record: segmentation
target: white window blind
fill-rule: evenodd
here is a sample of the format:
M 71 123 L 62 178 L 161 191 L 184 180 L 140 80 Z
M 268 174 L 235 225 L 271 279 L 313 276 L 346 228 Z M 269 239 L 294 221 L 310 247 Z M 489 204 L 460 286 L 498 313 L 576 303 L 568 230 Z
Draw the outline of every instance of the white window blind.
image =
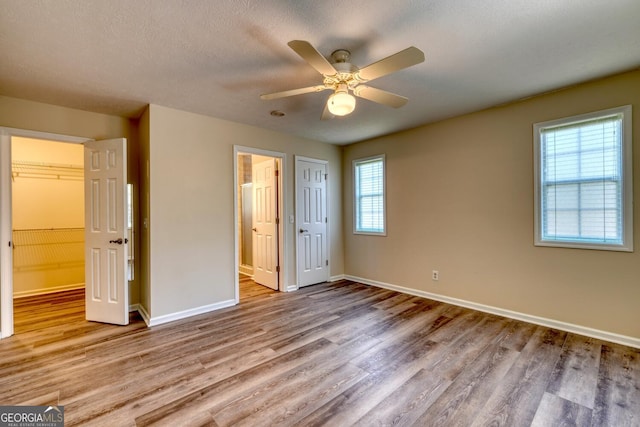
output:
M 355 232 L 366 234 L 385 234 L 385 195 L 384 156 L 376 156 L 376 157 L 358 160 L 354 161 L 355 205 Z
M 618 111 L 577 121 L 569 119 L 563 122 L 537 126 L 539 168 L 537 212 L 538 216 L 538 243 L 554 242 L 564 246 L 571 244 L 594 246 L 624 247 L 628 236 L 626 228 L 632 226 L 629 222 L 626 196 L 625 189 L 632 181 L 624 178 L 626 172 L 624 141 L 624 112 Z

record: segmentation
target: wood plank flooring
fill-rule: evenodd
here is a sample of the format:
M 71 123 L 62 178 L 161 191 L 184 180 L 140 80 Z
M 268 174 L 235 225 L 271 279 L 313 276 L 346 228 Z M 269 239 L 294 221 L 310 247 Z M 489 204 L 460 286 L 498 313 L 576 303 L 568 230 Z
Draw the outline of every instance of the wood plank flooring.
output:
M 114 326 L 84 321 L 83 291 L 69 291 L 49 297 L 22 298 L 15 301 L 15 336 L 0 341 L 0 405 L 49 404 L 64 405 L 66 425 L 125 426 L 165 425 L 170 426 L 373 426 L 380 425 L 453 426 L 640 426 L 640 350 L 347 281 L 311 286 L 292 293 L 277 293 L 247 280 L 241 280 L 241 303 L 237 306 L 148 329 L 137 314 L 132 314 L 130 326 Z

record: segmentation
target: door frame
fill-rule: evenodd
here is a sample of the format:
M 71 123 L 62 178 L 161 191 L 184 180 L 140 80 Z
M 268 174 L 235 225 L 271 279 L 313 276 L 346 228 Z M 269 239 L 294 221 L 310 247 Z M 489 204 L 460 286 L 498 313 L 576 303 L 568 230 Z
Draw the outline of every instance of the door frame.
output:
M 327 259 L 328 263 L 327 276 L 327 281 L 331 281 L 331 271 L 330 240 L 330 224 L 331 226 L 330 215 L 329 178 L 325 179 L 326 187 L 325 191 L 326 205 L 326 215 L 327 219 L 326 228 Z M 297 201 L 298 188 L 299 184 L 297 178 L 298 160 L 312 163 L 323 164 L 325 167 L 325 172 L 328 178 L 329 171 L 328 170 L 329 160 L 317 159 L 304 156 L 295 155 L 295 174 L 294 193 L 295 197 L 294 204 L 296 213 L 298 200 Z M 296 279 L 296 289 L 300 287 L 298 248 L 298 236 L 296 233 L 295 244 L 295 257 Z M 298 227 L 296 216 L 294 227 L 296 231 Z
M 83 144 L 94 139 L 45 132 L 6 127 L 0 127 L 0 239 L 0 339 L 10 337 L 14 332 L 13 295 L 13 277 L 12 216 L 11 146 L 11 137 L 22 137 L 69 143 Z
M 289 212 L 287 192 L 284 189 L 284 177 L 286 177 L 286 155 L 285 153 L 238 145 L 233 145 L 233 209 L 234 231 L 234 246 L 233 250 L 234 266 L 233 274 L 234 280 L 234 296 L 236 305 L 240 302 L 239 287 L 239 243 L 238 200 L 239 196 L 238 187 L 238 155 L 242 154 L 266 156 L 276 158 L 279 169 L 279 173 L 277 182 L 278 188 L 278 201 L 277 212 L 279 220 L 278 235 L 278 253 L 280 270 L 278 274 L 278 290 L 286 292 L 296 290 L 298 286 L 292 287 L 287 286 L 288 280 L 287 266 L 288 254 L 288 245 L 284 244 L 288 236 L 288 231 L 290 227 L 284 227 L 290 221 L 285 221 L 285 213 Z

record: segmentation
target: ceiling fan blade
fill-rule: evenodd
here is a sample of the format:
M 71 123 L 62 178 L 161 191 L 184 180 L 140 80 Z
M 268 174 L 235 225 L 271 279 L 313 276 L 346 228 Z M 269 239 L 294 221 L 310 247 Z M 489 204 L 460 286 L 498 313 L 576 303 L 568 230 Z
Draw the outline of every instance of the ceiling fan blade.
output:
M 326 75 L 335 75 L 337 72 L 330 62 L 312 46 L 309 42 L 301 40 L 293 40 L 288 43 L 289 47 L 293 50 L 321 74 Z
M 365 81 L 370 81 L 405 68 L 407 68 L 425 61 L 424 53 L 419 49 L 413 46 L 408 48 L 390 56 L 369 65 L 361 69 L 356 73 L 359 78 Z
M 330 112 L 328 108 L 328 104 L 325 101 L 325 104 L 323 112 L 321 118 L 321 120 L 329 120 L 334 118 L 335 116 Z
M 375 88 L 363 85 L 355 86 L 354 95 L 378 103 L 391 107 L 396 108 L 402 107 L 404 105 L 408 102 L 408 98 L 389 92 Z
M 318 85 L 302 88 L 289 90 L 268 94 L 259 95 L 262 100 L 268 100 L 275 99 L 303 94 L 322 91 L 328 89 L 328 88 L 323 85 Z

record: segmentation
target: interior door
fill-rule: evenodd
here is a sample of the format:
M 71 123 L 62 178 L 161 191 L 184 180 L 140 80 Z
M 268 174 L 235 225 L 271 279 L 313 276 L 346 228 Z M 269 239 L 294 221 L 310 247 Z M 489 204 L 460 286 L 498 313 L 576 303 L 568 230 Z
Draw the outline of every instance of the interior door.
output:
M 297 218 L 296 225 L 298 238 L 297 245 L 297 258 L 298 286 L 305 286 L 327 281 L 329 277 L 327 238 L 327 225 L 328 221 L 327 212 L 326 177 L 326 163 L 309 161 L 301 159 L 296 159 L 296 212 Z
M 277 178 L 276 159 L 271 158 L 252 163 L 253 199 L 253 255 L 254 277 L 255 282 L 273 289 L 278 290 L 278 240 L 277 207 Z
M 84 146 L 85 188 L 85 291 L 86 320 L 124 325 L 129 323 L 129 297 L 127 275 L 127 220 L 126 138 L 86 142 Z

